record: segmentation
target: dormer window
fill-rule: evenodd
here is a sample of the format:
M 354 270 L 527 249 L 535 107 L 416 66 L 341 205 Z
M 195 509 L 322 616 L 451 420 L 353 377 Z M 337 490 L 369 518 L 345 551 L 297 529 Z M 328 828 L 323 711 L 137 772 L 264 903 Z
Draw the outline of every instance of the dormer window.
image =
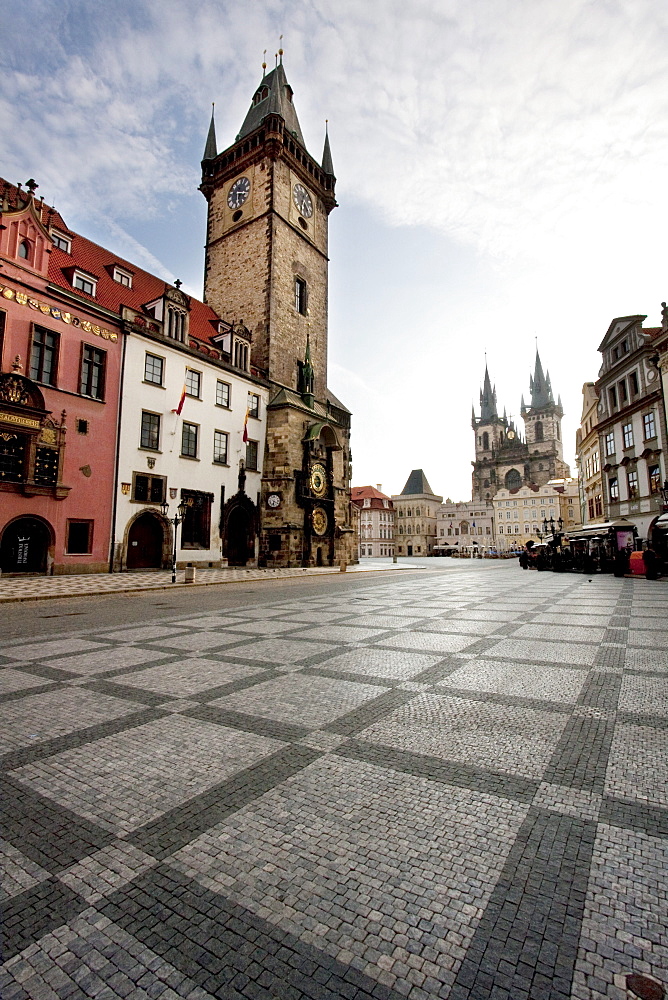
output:
M 244 371 L 248 371 L 249 347 L 246 341 L 235 338 L 234 343 L 234 357 L 233 362 L 234 366 Z
M 253 100 L 254 107 L 269 96 L 269 90 L 267 86 L 262 86 L 256 93 Z
M 94 297 L 96 293 L 96 287 L 97 281 L 92 276 L 80 271 L 75 270 L 73 276 L 73 286 L 75 290 L 80 291 L 89 296 Z
M 165 328 L 165 334 L 171 339 L 181 342 L 185 341 L 187 321 L 187 313 L 183 310 L 175 308 L 172 304 L 168 304 Z
M 128 271 L 114 265 L 113 274 L 113 280 L 122 285 L 129 288 L 132 288 L 132 274 Z
M 51 238 L 54 245 L 59 249 L 69 254 L 71 251 L 72 242 L 69 238 L 56 231 L 51 231 Z

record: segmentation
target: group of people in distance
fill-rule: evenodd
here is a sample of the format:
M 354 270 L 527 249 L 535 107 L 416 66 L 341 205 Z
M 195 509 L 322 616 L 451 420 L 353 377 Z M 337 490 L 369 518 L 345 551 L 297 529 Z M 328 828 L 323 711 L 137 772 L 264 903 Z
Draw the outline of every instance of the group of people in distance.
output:
M 519 555 L 519 565 L 523 570 L 534 569 L 539 571 L 550 569 L 558 571 L 580 571 L 586 573 L 593 573 L 600 569 L 614 572 L 615 576 L 622 577 L 629 573 L 632 548 L 621 548 L 615 555 L 613 565 L 610 565 L 611 560 L 606 560 L 606 566 L 599 565 L 595 557 L 587 551 L 574 558 L 570 548 L 554 549 L 545 545 L 537 545 L 530 539 Z M 660 561 L 652 545 L 648 544 L 642 553 L 646 580 L 658 580 L 660 573 Z

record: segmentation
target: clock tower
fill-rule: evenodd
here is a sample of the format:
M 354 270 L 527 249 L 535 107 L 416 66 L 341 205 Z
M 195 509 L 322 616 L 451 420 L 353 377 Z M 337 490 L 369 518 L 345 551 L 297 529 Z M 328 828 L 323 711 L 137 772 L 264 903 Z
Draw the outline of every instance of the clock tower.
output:
M 355 560 L 350 499 L 350 413 L 327 389 L 328 217 L 336 205 L 334 172 L 327 134 L 320 164 L 307 150 L 281 59 L 273 70 L 264 73 L 233 145 L 217 154 L 213 117 L 202 163 L 201 190 L 208 202 L 204 300 L 224 319 L 243 331 L 249 344 L 251 373 L 267 380 L 272 390 L 267 411 L 267 444 L 262 466 L 262 488 L 259 500 L 259 563 L 272 566 L 330 564 Z

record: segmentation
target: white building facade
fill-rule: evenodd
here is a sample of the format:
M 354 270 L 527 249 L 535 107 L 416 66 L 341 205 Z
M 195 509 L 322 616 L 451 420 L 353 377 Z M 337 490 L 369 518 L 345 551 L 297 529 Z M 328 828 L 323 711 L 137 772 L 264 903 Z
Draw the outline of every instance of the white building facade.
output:
M 448 549 L 470 553 L 476 550 L 483 553 L 494 546 L 494 504 L 487 501 L 480 500 L 453 502 L 448 499 L 439 508 L 437 523 L 437 536 L 436 552 L 442 552 Z
M 177 566 L 221 567 L 230 563 L 253 565 L 257 560 L 257 526 L 247 526 L 259 504 L 262 462 L 265 448 L 268 388 L 262 381 L 228 363 L 211 345 L 188 336 L 183 338 L 162 334 L 162 323 L 151 323 L 154 332 L 138 332 L 135 327 L 136 316 L 126 309 L 126 333 L 120 425 L 114 539 L 114 568 L 118 570 L 159 568 L 170 565 L 174 546 L 174 517 L 181 502 L 186 507 L 177 529 Z M 229 553 L 222 548 L 222 529 L 232 498 L 240 494 L 247 509 L 241 553 L 233 555 L 234 531 L 227 527 Z

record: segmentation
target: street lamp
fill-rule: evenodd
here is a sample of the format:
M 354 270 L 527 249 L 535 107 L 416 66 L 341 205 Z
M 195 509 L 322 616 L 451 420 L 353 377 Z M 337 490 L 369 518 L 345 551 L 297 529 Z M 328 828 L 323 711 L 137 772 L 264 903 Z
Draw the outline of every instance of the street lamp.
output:
M 172 564 L 172 573 L 171 582 L 175 584 L 176 580 L 177 546 L 177 530 L 184 518 L 187 507 L 185 500 L 181 500 L 177 508 L 177 512 L 173 518 L 168 518 L 169 505 L 166 500 L 161 503 L 161 511 L 163 515 L 173 526 L 173 541 Z

